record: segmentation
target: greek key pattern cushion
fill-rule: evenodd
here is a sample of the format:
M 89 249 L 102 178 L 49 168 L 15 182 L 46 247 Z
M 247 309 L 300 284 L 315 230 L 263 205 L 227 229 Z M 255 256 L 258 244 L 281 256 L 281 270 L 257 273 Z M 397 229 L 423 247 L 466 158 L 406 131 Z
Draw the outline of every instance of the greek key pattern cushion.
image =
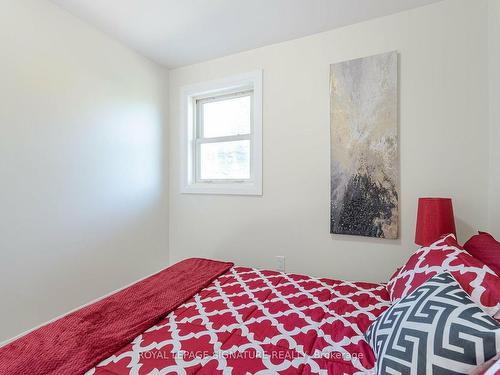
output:
M 430 279 L 391 307 L 375 320 L 364 335 L 374 351 L 377 361 L 377 374 L 448 374 L 468 374 L 476 367 L 495 356 L 500 349 L 500 324 L 487 314 L 473 302 L 450 273 L 442 273 Z

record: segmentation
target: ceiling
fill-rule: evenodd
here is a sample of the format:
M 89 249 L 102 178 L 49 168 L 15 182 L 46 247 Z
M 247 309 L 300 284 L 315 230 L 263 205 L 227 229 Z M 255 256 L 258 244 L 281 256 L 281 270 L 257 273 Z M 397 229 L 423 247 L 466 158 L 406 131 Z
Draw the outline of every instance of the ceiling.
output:
M 440 0 L 51 0 L 65 9 L 117 39 L 141 54 L 160 64 L 171 68 L 196 63 L 238 52 L 309 35 L 323 31 L 433 3 Z

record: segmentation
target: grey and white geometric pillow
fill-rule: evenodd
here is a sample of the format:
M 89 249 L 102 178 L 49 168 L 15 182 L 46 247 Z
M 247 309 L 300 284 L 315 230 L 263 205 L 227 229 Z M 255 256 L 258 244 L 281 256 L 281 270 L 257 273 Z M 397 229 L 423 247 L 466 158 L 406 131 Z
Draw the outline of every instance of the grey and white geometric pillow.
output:
M 372 348 L 377 359 L 377 374 L 399 374 L 412 375 L 469 374 L 475 367 L 493 357 L 500 351 L 500 324 L 478 307 L 463 290 L 450 273 L 443 273 L 430 279 L 404 298 L 393 305 L 372 323 L 365 334 L 366 339 Z

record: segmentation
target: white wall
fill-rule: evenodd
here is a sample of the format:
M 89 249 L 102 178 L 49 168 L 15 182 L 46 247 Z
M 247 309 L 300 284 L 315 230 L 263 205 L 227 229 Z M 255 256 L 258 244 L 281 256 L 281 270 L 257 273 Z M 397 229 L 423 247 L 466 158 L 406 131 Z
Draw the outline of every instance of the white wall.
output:
M 485 1 L 449 0 L 437 4 L 323 33 L 170 71 L 170 230 L 170 247 L 171 261 L 193 256 L 228 259 L 240 264 L 261 267 L 274 267 L 274 255 L 287 256 L 287 271 L 358 280 L 385 280 L 415 250 L 414 235 L 417 198 L 421 196 L 452 196 L 454 201 L 459 237 L 463 242 L 475 229 L 488 227 L 488 161 L 487 5 Z M 401 239 L 396 241 L 345 236 L 330 236 L 329 230 L 329 64 L 392 50 L 400 51 L 401 230 Z M 179 145 L 180 119 L 179 89 L 184 85 L 257 69 L 264 69 L 264 195 L 259 197 L 189 195 L 179 193 Z
M 167 159 L 162 147 L 164 141 L 162 89 L 166 86 L 165 75 L 157 66 L 83 23 L 46 0 L 1 0 L 0 5 L 0 168 L 0 341 L 10 337 L 166 266 L 168 261 L 168 226 Z
M 500 239 L 500 73 L 499 69 L 500 65 L 500 0 L 489 0 L 489 7 L 488 11 L 489 17 L 488 47 L 489 55 L 489 70 L 488 68 L 489 90 L 490 138 L 490 180 L 489 221 L 489 230 L 496 238 Z

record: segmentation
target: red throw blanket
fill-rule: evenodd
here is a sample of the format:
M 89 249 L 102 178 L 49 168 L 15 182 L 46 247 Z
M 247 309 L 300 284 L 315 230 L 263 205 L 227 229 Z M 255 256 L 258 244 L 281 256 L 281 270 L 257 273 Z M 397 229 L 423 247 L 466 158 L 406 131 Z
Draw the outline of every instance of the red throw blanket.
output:
M 49 374 L 72 375 L 83 374 L 104 359 L 113 354 L 160 320 L 169 312 L 191 297 L 229 269 L 234 264 L 195 258 L 182 261 L 152 276 L 106 298 L 46 325 L 0 348 L 0 375 L 41 375 Z

